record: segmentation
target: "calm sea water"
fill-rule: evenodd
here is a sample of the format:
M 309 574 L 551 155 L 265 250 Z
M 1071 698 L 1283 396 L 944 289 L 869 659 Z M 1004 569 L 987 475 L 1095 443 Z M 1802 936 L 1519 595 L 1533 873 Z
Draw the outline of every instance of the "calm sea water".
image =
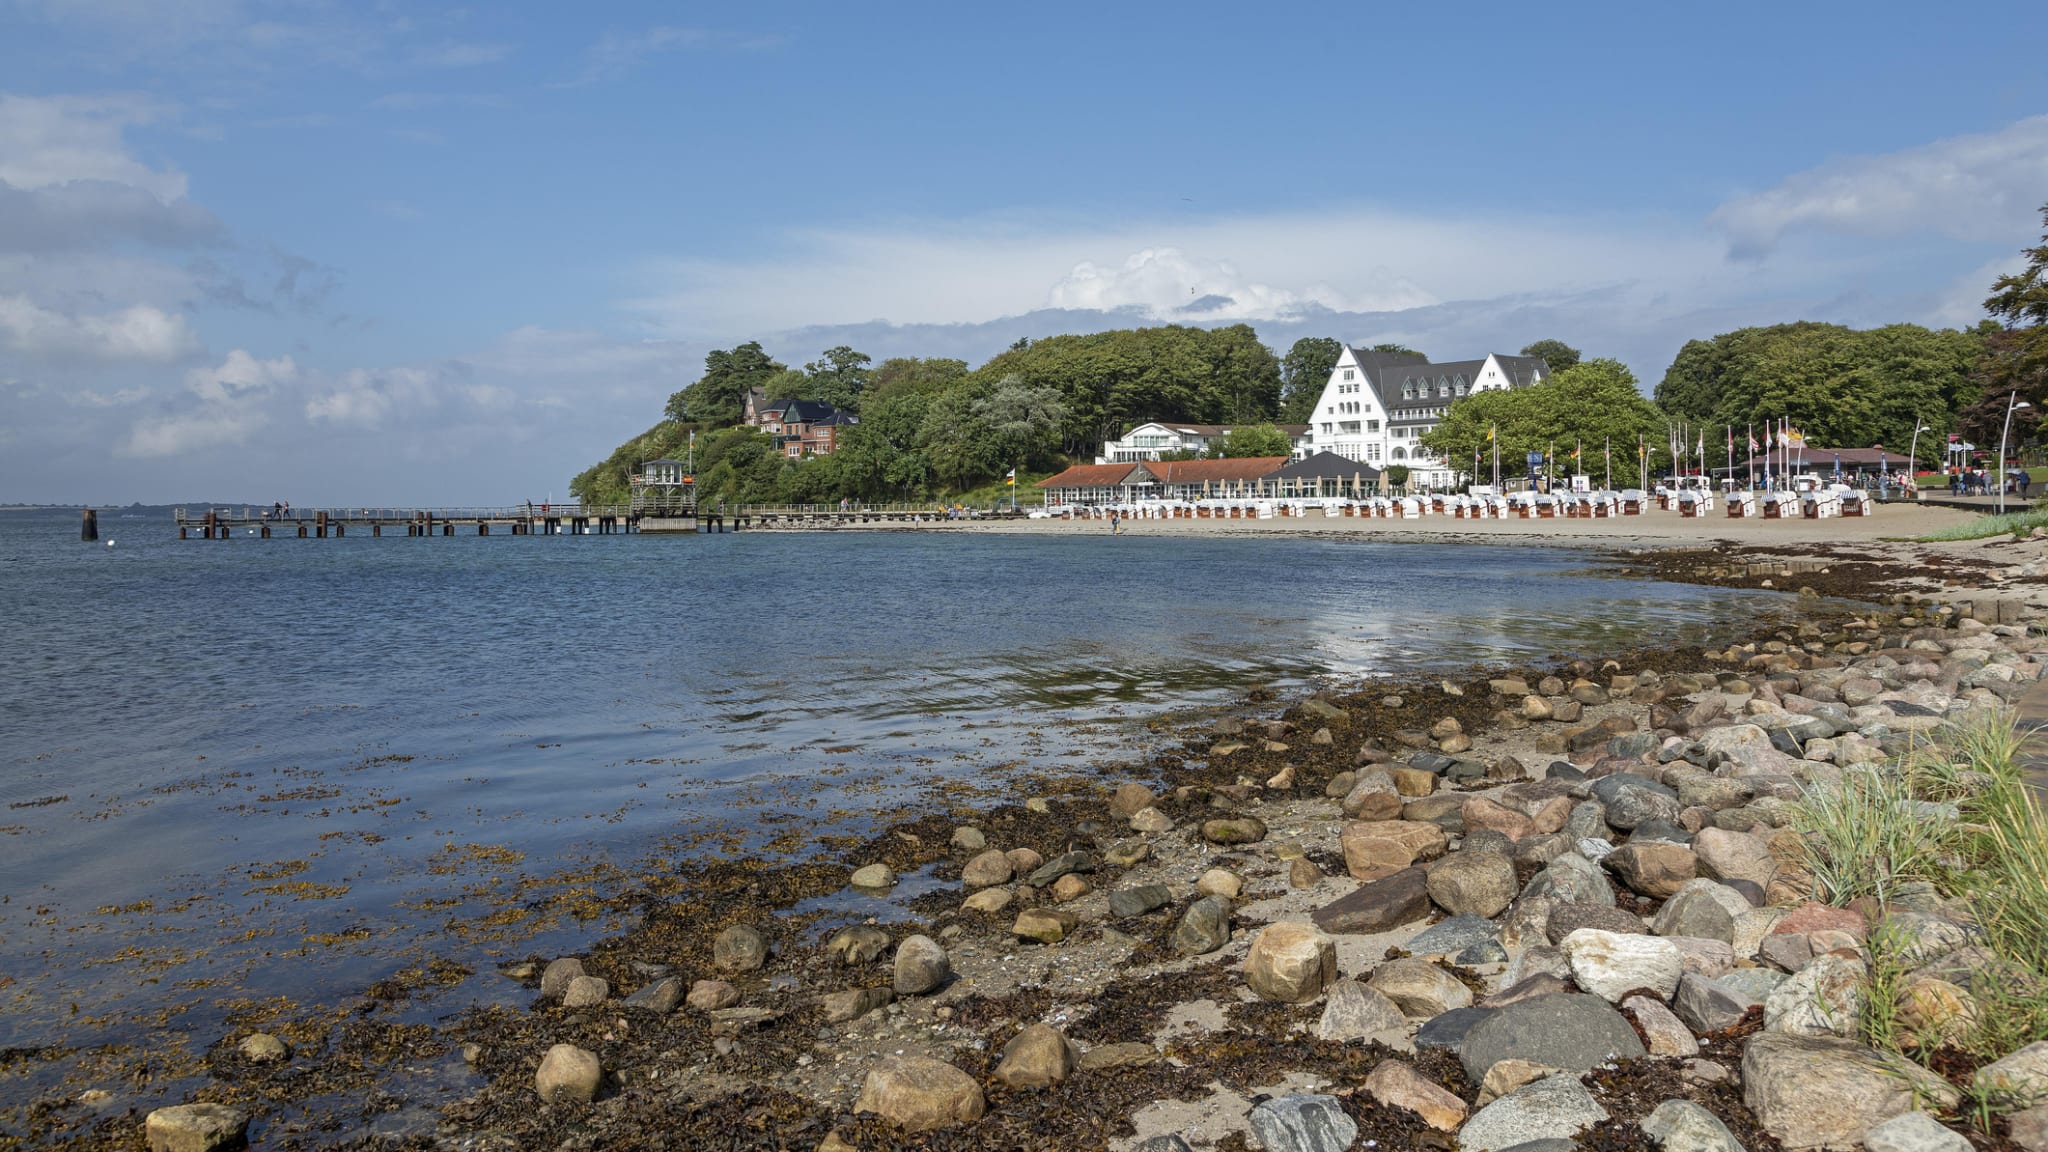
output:
M 347 994 L 389 974 L 411 945 L 484 967 L 499 953 L 572 944 L 600 926 L 562 922 L 513 947 L 470 931 L 481 911 L 532 899 L 532 878 L 567 869 L 637 865 L 723 833 L 722 848 L 788 847 L 934 779 L 1002 780 L 1009 770 L 1056 770 L 1136 755 L 1142 720 L 1166 710 L 1228 703 L 1254 682 L 1283 686 L 1695 636 L 1784 603 L 1783 597 L 1589 576 L 1583 556 L 1535 549 L 1329 541 L 922 533 L 183 541 L 165 520 L 106 519 L 100 546 L 77 542 L 75 514 L 0 515 L 0 1017 L 0 1046 L 93 1042 L 132 1031 L 131 1014 L 170 1008 L 160 1029 L 212 1043 L 222 1001 L 237 996 Z

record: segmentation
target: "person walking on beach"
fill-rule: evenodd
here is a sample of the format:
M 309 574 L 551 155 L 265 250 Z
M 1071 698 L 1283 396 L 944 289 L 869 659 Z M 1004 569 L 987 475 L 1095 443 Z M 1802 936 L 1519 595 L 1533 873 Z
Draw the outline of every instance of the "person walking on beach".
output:
M 2027 497 L 2029 488 L 2031 484 L 2031 475 L 2023 469 L 2015 477 L 2018 484 L 2020 494 L 2023 499 Z
M 1109 517 L 1113 535 L 1120 535 L 1120 515 L 1118 511 L 1112 510 Z

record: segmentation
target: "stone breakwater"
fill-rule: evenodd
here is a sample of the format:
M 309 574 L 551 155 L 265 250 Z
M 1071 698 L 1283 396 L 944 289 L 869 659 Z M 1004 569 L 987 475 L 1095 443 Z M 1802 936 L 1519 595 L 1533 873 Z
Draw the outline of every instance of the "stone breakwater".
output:
M 1407 1148 L 1559 1152 L 1566 1149 L 1966 1149 L 1957 1104 L 1995 1089 L 2010 1113 L 1978 1147 L 2048 1148 L 2048 1043 L 1945 1078 L 1858 1041 L 1874 931 L 1888 932 L 1915 962 L 1900 984 L 1931 1029 L 1972 1011 L 1971 978 L 1988 961 L 1970 910 L 1910 884 L 1885 904 L 1819 904 L 1793 814 L 1803 795 L 1882 764 L 1949 718 L 2010 705 L 2048 666 L 2048 643 L 2027 630 L 1906 607 L 1813 621 L 1708 651 L 1645 652 L 1536 670 L 1316 695 L 1267 720 L 1226 719 L 1180 737 L 1151 761 L 1156 777 L 979 811 L 947 810 L 881 833 L 834 864 L 700 874 L 688 899 L 652 903 L 640 928 L 577 957 L 537 958 L 504 969 L 532 990 L 529 1009 L 469 1012 L 416 1045 L 458 1051 L 476 1074 L 475 1091 L 408 1127 L 386 1127 L 391 1144 L 447 1148 L 1214 1148 L 1306 1152 Z M 155 1148 L 224 1148 L 288 1091 L 272 1082 L 301 1058 L 268 1036 L 221 1044 L 205 1101 L 151 1115 L 146 1138 Z M 912 922 L 835 924 L 802 901 L 853 880 L 884 891 L 914 874 L 940 884 L 908 903 Z

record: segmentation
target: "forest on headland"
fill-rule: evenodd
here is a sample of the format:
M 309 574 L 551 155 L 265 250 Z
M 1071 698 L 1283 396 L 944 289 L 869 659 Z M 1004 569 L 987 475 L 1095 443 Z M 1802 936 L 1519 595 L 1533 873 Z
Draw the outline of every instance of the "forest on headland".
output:
M 958 359 L 902 357 L 880 361 L 842 345 L 795 369 L 778 362 L 755 341 L 708 354 L 702 377 L 671 395 L 657 422 L 572 479 L 570 492 L 587 503 L 624 502 L 641 461 L 691 458 L 700 500 L 760 504 L 991 498 L 1014 467 L 1019 487 L 1070 464 L 1091 462 L 1104 443 L 1149 420 L 1237 425 L 1216 454 L 1246 456 L 1286 451 L 1279 424 L 1306 424 L 1343 348 L 1335 337 L 1306 337 L 1279 355 L 1242 323 L 1213 329 L 1168 325 L 1022 340 L 975 368 Z M 1686 342 L 1648 397 L 1629 368 L 1610 358 L 1586 358 L 1562 339 L 1540 339 L 1520 351 L 1545 358 L 1552 375 L 1539 387 L 1476 394 L 1458 402 L 1422 443 L 1451 461 L 1483 452 L 1489 431 L 1518 448 L 1502 472 L 1518 476 L 1526 448 L 1614 445 L 1617 453 L 1644 442 L 1652 472 L 1670 465 L 1666 427 L 1683 422 L 1716 462 L 1732 427 L 1739 459 L 1748 426 L 1783 420 L 1817 446 L 1915 448 L 1920 467 L 1939 466 L 1951 432 L 1989 447 L 2010 413 L 2013 444 L 2031 443 L 2048 400 L 2048 236 L 2020 270 L 1993 283 L 1982 322 L 1963 330 L 1896 324 L 1866 329 L 1806 321 L 1740 329 Z M 741 423 L 745 397 L 754 388 L 775 400 L 819 400 L 858 416 L 829 454 L 792 460 L 764 433 Z M 1415 350 L 1384 342 L 1370 347 L 1470 358 L 1498 349 Z M 2009 413 L 2013 398 L 2033 404 Z

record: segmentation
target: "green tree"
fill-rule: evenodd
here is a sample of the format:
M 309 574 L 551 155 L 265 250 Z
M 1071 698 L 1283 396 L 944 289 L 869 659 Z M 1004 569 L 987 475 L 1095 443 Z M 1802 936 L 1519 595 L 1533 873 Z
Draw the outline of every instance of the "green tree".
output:
M 1057 445 L 1059 434 L 1068 414 L 1057 390 L 1049 387 L 1033 387 L 1014 374 L 999 381 L 987 395 L 973 402 L 970 411 L 979 431 L 987 440 L 996 461 L 1018 466 L 1040 460 L 1049 455 Z
M 1454 464 L 1479 456 L 1489 477 L 1493 447 L 1486 437 L 1497 430 L 1502 476 L 1519 476 L 1526 472 L 1528 452 L 1554 452 L 1561 470 L 1600 475 L 1605 446 L 1612 444 L 1617 475 L 1634 479 L 1638 439 L 1661 444 L 1666 418 L 1638 391 L 1636 379 L 1625 366 L 1612 359 L 1594 359 L 1557 372 L 1536 386 L 1477 392 L 1455 403 L 1440 424 L 1421 438 L 1425 448 Z M 1577 469 L 1571 467 L 1569 453 L 1582 445 L 1584 450 Z
M 1999 277 L 1984 305 L 1997 326 L 1984 334 L 1984 349 L 1972 375 L 1980 394 L 1963 414 L 1962 429 L 1979 443 L 1996 442 L 2012 398 L 2029 400 L 2033 407 L 2011 412 L 2017 440 L 2032 439 L 2048 403 L 2048 233 L 2040 245 L 2023 250 L 2027 262 L 2020 271 Z M 2048 204 L 2042 207 L 2044 230 L 2048 230 Z
M 870 394 L 875 400 L 911 391 L 928 396 L 954 385 L 969 374 L 968 364 L 958 359 L 901 357 L 886 360 L 874 369 Z
M 1404 464 L 1390 464 L 1384 471 L 1383 476 L 1387 486 L 1390 490 L 1404 488 L 1410 476 L 1410 468 Z
M 826 350 L 819 360 L 805 365 L 804 372 L 811 382 L 811 395 L 805 398 L 821 400 L 843 410 L 859 413 L 866 395 L 874 381 L 871 357 L 843 345 Z
M 1297 340 L 1280 362 L 1282 382 L 1281 423 L 1309 424 L 1316 403 L 1326 386 L 1343 352 L 1342 342 L 1330 337 L 1304 337 Z
M 750 388 L 759 386 L 786 368 L 766 354 L 758 342 L 749 341 L 730 350 L 715 350 L 707 354 L 705 374 L 690 386 L 671 395 L 665 410 L 666 417 L 672 421 L 718 426 L 735 424 L 741 419 L 745 395 Z
M 1372 345 L 1369 350 L 1385 354 L 1413 356 L 1427 359 L 1426 355 L 1407 346 L 1397 343 L 1386 342 Z
M 1292 453 L 1292 442 L 1286 433 L 1270 423 L 1252 425 L 1242 425 L 1235 427 L 1218 440 L 1211 452 L 1213 458 L 1284 457 Z
M 1674 418 L 1710 429 L 1733 426 L 1741 439 L 1746 428 L 1770 420 L 1785 420 L 1806 433 L 1809 443 L 1831 447 L 1884 447 L 1901 452 L 1912 442 L 1916 421 L 1931 428 L 1919 437 L 1923 461 L 1937 460 L 1944 433 L 1955 427 L 1955 412 L 1980 393 L 1970 376 L 1986 346 L 1985 334 L 1898 324 L 1860 331 L 1833 324 L 1801 322 L 1741 330 L 1686 343 L 1656 389 L 1657 405 Z
M 1556 339 L 1541 339 L 1521 349 L 1520 355 L 1538 357 L 1544 360 L 1551 372 L 1557 372 L 1581 362 L 1581 352 Z

